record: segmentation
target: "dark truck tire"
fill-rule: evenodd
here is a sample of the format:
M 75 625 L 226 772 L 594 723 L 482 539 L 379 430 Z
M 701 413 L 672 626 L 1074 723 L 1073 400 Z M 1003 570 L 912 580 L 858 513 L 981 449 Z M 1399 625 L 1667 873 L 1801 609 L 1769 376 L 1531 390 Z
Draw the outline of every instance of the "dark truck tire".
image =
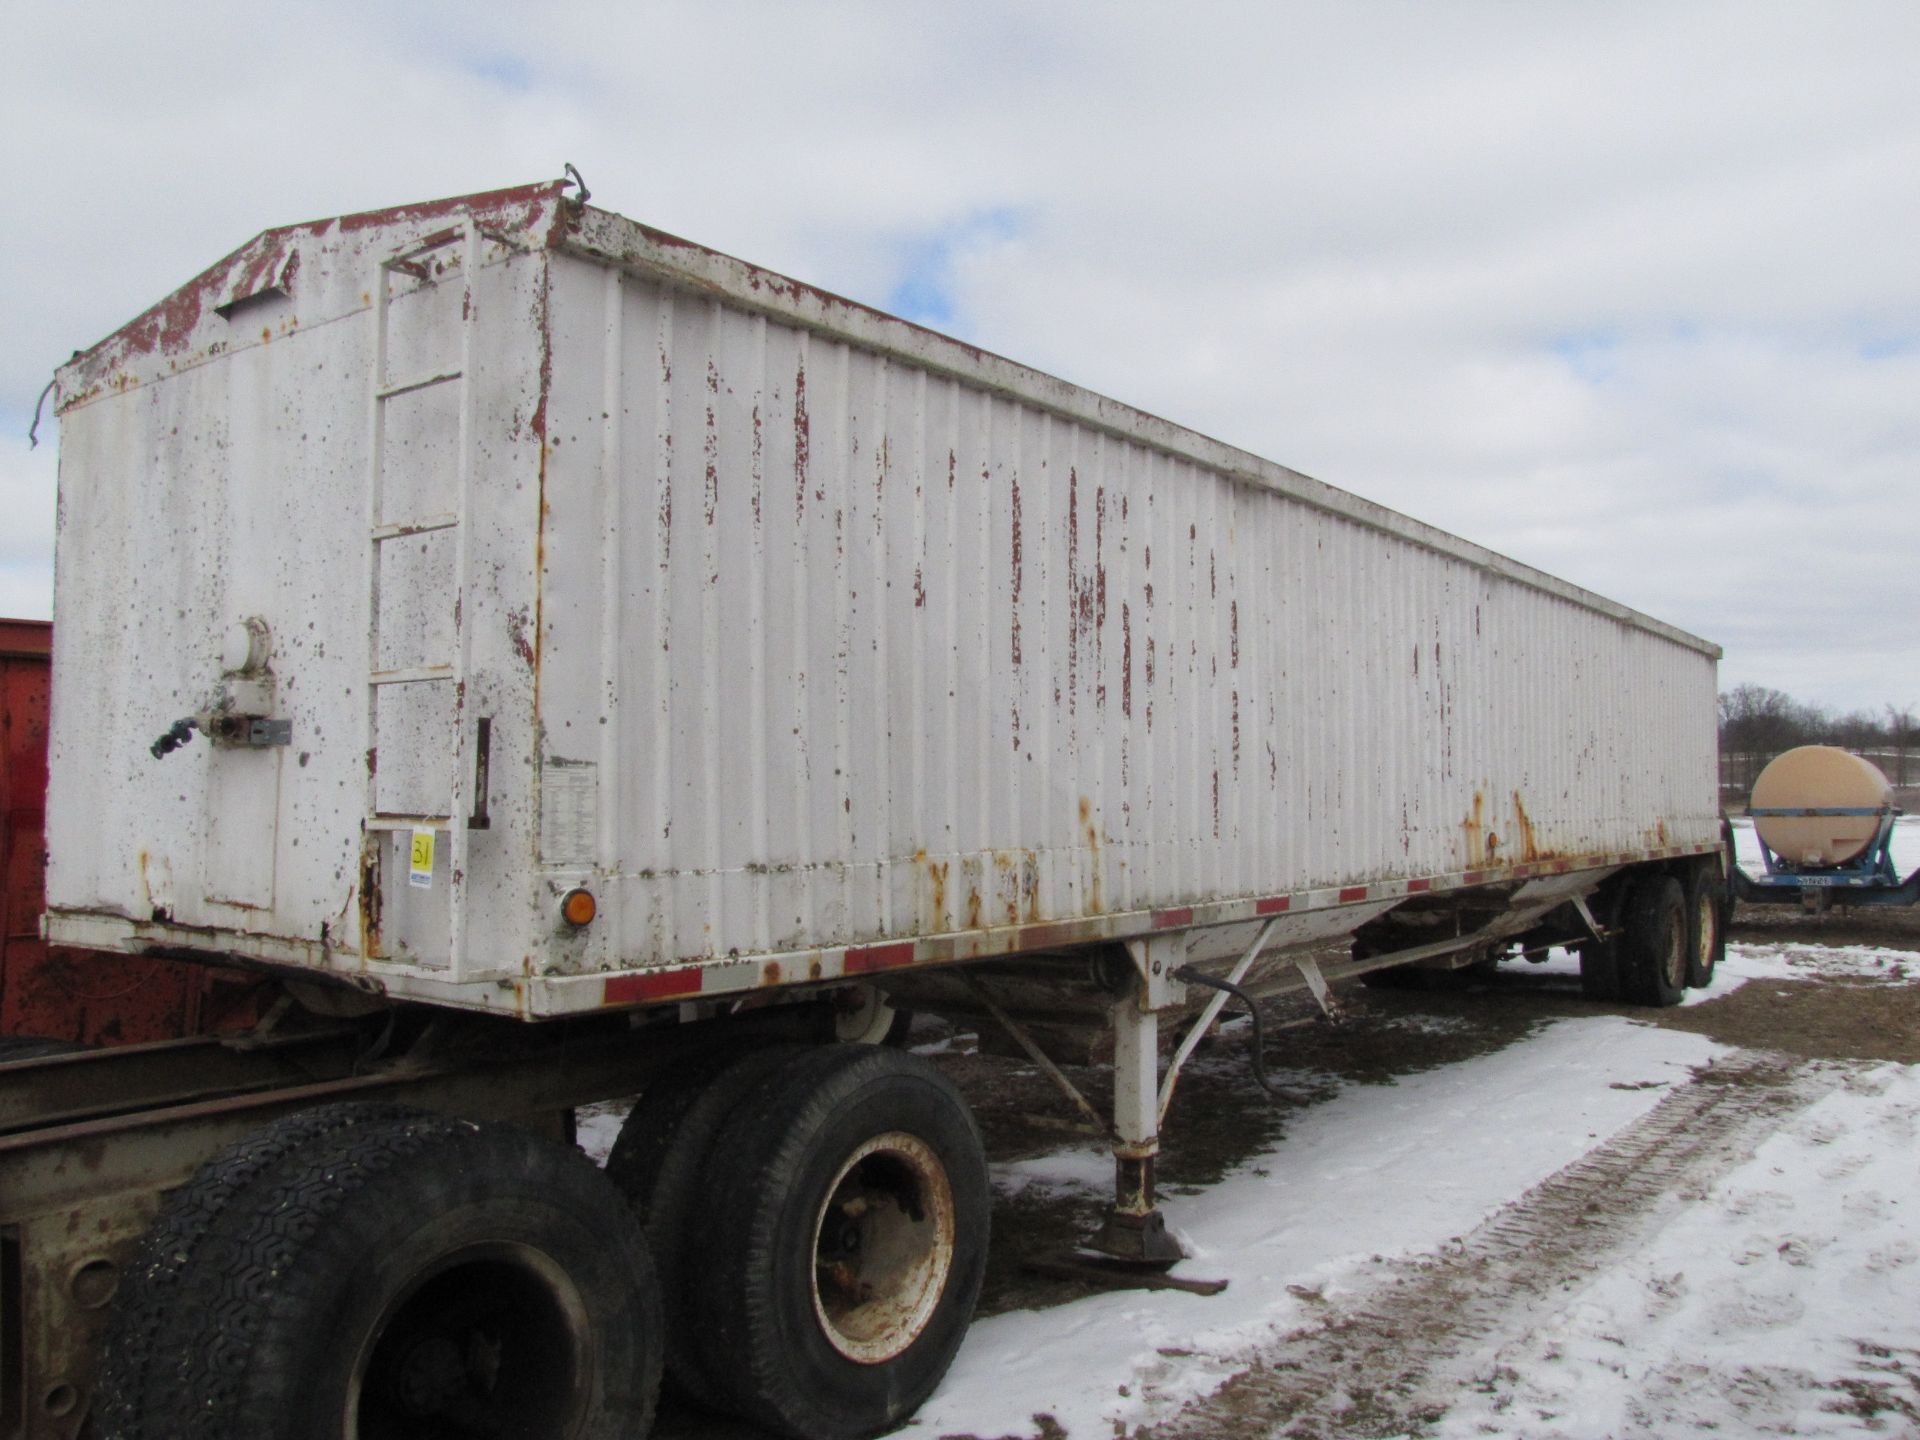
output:
M 970 1322 L 984 1271 L 989 1229 L 989 1192 L 982 1140 L 962 1097 L 936 1068 L 919 1057 L 882 1047 L 839 1046 L 801 1056 L 765 1078 L 737 1107 L 715 1146 L 701 1185 L 705 1203 L 697 1238 L 708 1281 L 699 1292 L 697 1334 L 715 1375 L 724 1375 L 729 1409 L 780 1433 L 809 1440 L 853 1440 L 893 1428 L 909 1417 L 945 1374 Z
M 1653 875 L 1636 882 L 1623 907 L 1624 928 L 1617 941 L 1621 998 L 1633 1004 L 1658 1007 L 1676 1006 L 1684 996 L 1689 968 L 1689 932 L 1685 892 L 1681 882 L 1667 875 Z
M 1578 957 L 1582 995 L 1587 999 L 1604 1003 L 1617 1003 L 1624 999 L 1621 970 L 1621 928 L 1633 897 L 1634 883 L 1630 878 L 1623 878 L 1614 894 L 1610 911 L 1601 908 L 1598 897 L 1594 902 L 1602 927 L 1611 932 L 1605 940 L 1588 937 L 1575 948 Z
M 713 1409 L 723 1405 L 724 1385 L 709 1368 L 706 1355 L 695 1342 L 695 1297 L 709 1279 L 700 1248 L 690 1233 L 704 1200 L 700 1179 L 720 1132 L 742 1097 L 769 1075 L 811 1050 L 801 1046 L 775 1046 L 762 1050 L 709 1057 L 652 1084 L 627 1118 L 608 1160 L 607 1173 L 640 1220 L 659 1275 L 662 1298 L 666 1373 L 678 1392 Z
M 203 1317 L 182 1313 L 178 1298 L 185 1276 L 199 1265 L 207 1236 L 229 1205 L 302 1146 L 348 1127 L 413 1115 L 411 1108 L 387 1104 L 331 1105 L 289 1115 L 225 1149 L 170 1195 L 133 1252 L 117 1287 L 96 1370 L 92 1420 L 102 1440 L 172 1440 L 173 1432 L 150 1407 L 153 1396 L 165 1392 L 169 1376 L 184 1368 L 203 1339 Z
M 1578 948 L 1581 987 L 1583 996 L 1588 999 L 1609 1003 L 1617 1002 L 1622 999 L 1616 942 L 1589 940 Z
M 1718 964 L 1725 954 L 1728 905 L 1725 898 L 1726 886 L 1717 866 L 1711 860 L 1697 865 L 1690 875 L 1685 888 L 1688 944 L 1686 983 L 1689 988 L 1705 988 L 1712 983 Z
M 188 1185 L 200 1235 L 156 1314 L 166 1328 L 149 1350 L 143 1374 L 102 1377 L 115 1408 L 100 1432 L 104 1440 L 135 1434 L 215 1440 L 392 1440 L 429 1434 L 441 1440 L 528 1434 L 563 1440 L 624 1440 L 649 1426 L 659 1381 L 660 1329 L 657 1287 L 640 1228 L 613 1187 L 579 1153 L 508 1126 L 478 1125 L 399 1107 L 335 1107 L 316 1119 L 296 1115 L 217 1157 Z

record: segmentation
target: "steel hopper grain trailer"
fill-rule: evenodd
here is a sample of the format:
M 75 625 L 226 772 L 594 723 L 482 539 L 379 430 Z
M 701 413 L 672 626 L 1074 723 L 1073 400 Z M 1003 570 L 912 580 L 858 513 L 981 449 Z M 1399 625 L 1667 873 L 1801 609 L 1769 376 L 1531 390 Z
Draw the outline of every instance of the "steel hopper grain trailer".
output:
M 966 1103 L 931 1063 L 879 1040 L 900 1006 L 971 1013 L 1035 1057 L 1113 1146 L 1117 1193 L 1091 1253 L 1162 1270 L 1180 1257 L 1154 1199 L 1156 1142 L 1182 1062 L 1226 1000 L 1383 972 L 1438 971 L 1574 945 L 1593 994 L 1671 1004 L 1718 953 L 1724 874 L 1716 794 L 1714 646 L 1487 550 L 1059 379 L 591 206 L 569 184 L 547 183 L 268 230 L 58 371 L 61 452 L 46 931 L 55 944 L 245 970 L 281 987 L 254 1031 L 0 1065 L 0 1207 L 6 1435 L 220 1435 L 641 1434 L 665 1364 L 694 1395 L 790 1436 L 861 1437 L 903 1422 L 942 1376 L 968 1325 L 987 1245 L 987 1172 Z M 604 1173 L 566 1144 L 572 1106 L 641 1094 Z M 1112 1111 L 1097 1112 L 1056 1059 L 1069 1053 L 1114 1067 Z

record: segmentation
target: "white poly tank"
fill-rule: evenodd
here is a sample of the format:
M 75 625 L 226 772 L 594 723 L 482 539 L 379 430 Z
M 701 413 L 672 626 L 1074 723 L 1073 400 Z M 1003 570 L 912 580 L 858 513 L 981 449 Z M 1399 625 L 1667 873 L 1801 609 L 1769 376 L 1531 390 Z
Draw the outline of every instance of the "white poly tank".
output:
M 1833 746 L 1811 745 L 1788 750 L 1769 763 L 1756 781 L 1750 800 L 1751 810 L 1840 808 L 1879 810 L 1891 803 L 1891 787 L 1883 773 L 1870 762 Z M 1756 828 L 1762 840 L 1787 864 L 1823 868 L 1838 867 L 1858 858 L 1877 838 L 1881 818 L 1874 814 L 1818 816 L 1755 815 Z

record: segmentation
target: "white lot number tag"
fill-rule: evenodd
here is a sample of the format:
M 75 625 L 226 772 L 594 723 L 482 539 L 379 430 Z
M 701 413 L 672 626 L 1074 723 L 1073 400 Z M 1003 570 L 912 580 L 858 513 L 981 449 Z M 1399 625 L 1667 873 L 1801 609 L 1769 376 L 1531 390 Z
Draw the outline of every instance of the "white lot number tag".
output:
M 411 832 L 410 858 L 408 882 L 411 887 L 430 888 L 432 884 L 436 838 L 436 832 L 432 830 L 418 829 Z

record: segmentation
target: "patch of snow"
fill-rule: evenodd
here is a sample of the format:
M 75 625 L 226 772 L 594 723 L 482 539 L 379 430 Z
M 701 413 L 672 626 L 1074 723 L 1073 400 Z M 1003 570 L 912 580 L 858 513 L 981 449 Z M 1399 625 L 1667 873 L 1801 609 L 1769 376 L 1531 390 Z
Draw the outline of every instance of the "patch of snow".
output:
M 1525 1337 L 1462 1363 L 1456 1403 L 1433 1433 L 1438 1436 L 1584 1440 L 1685 1433 L 1829 1435 L 1887 1433 L 1898 1409 L 1871 1420 L 1849 1407 L 1871 1410 L 1875 1391 L 1912 1401 L 1915 1374 L 1920 1371 L 1920 1312 L 1911 1301 L 1920 1272 L 1920 1177 L 1914 1146 L 1920 1131 L 1920 1078 L 1911 1067 L 1885 1066 L 1848 1076 L 1845 1086 L 1793 1117 L 1744 1164 L 1659 1227 L 1641 1253 L 1527 1318 Z
M 1012 1312 L 976 1323 L 948 1377 L 913 1423 L 923 1433 L 1026 1434 L 1036 1414 L 1049 1413 L 1074 1437 L 1100 1436 L 1165 1415 L 1241 1368 L 1256 1347 L 1310 1320 L 1321 1301 L 1357 1288 L 1378 1258 L 1426 1251 L 1470 1230 L 1503 1205 L 1645 1114 L 1675 1081 L 1726 1050 L 1700 1036 L 1604 1017 L 1559 1022 L 1504 1050 L 1381 1085 L 1355 1085 L 1296 1119 L 1278 1146 L 1204 1193 L 1171 1201 L 1167 1218 L 1193 1256 L 1174 1273 L 1231 1280 L 1225 1293 L 1208 1299 L 1177 1292 L 1116 1292 L 1040 1312 Z M 1087 1148 L 995 1169 L 998 1183 L 1111 1184 L 1107 1152 Z
M 577 1145 L 595 1164 L 604 1166 L 626 1117 L 633 1104 L 632 1100 L 618 1100 L 597 1103 L 577 1108 L 575 1116 Z
M 1071 1149 L 1033 1158 L 992 1165 L 989 1176 L 996 1189 L 1008 1194 L 1018 1194 L 1030 1188 L 1046 1191 L 1091 1192 L 1105 1196 L 1111 1193 L 1114 1180 L 1114 1161 L 1107 1149 Z
M 1709 988 L 1688 991 L 1682 1004 L 1695 1005 L 1715 1000 L 1752 981 L 1860 979 L 1896 984 L 1920 984 L 1920 962 L 1912 951 L 1869 946 L 1822 946 L 1792 942 L 1757 944 L 1730 944 Z

